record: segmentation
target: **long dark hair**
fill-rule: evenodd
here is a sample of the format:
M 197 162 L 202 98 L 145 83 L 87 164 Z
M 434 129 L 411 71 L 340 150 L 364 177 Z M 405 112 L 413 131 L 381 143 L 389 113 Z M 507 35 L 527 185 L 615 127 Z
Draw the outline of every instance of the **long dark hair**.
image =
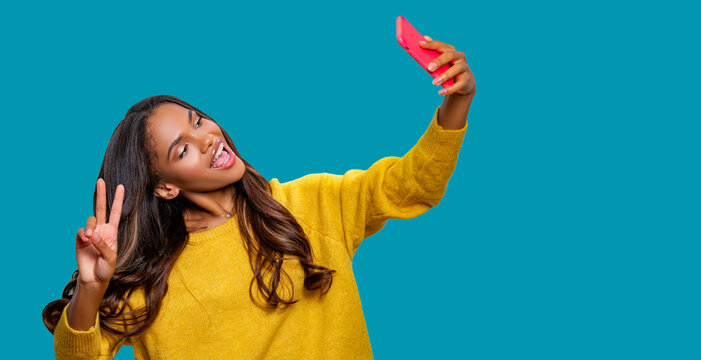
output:
M 98 177 L 105 180 L 109 215 L 117 184 L 124 184 L 126 190 L 118 232 L 118 251 L 116 267 L 100 306 L 100 328 L 120 337 L 114 345 L 126 338 L 140 334 L 152 324 L 158 313 L 167 290 L 167 281 L 173 265 L 187 243 L 188 236 L 183 212 L 196 206 L 182 195 L 168 201 L 155 195 L 153 191 L 162 178 L 154 168 L 155 156 L 147 124 L 149 118 L 158 106 L 164 103 L 174 103 L 194 111 L 199 115 L 214 121 L 203 112 L 179 98 L 166 95 L 148 97 L 132 106 L 115 130 L 108 145 Z M 320 290 L 321 297 L 328 291 L 332 283 L 334 270 L 315 264 L 309 241 L 301 226 L 287 209 L 272 197 L 271 185 L 239 153 L 227 132 L 220 126 L 228 145 L 246 168 L 242 178 L 229 186 L 235 187 L 234 208 L 254 274 L 249 287 L 249 295 L 256 305 L 265 309 L 283 308 L 298 301 L 294 299 L 294 285 L 282 265 L 284 253 L 298 258 L 305 274 L 304 287 L 309 290 Z M 63 291 L 62 298 L 51 302 L 43 310 L 43 321 L 48 330 L 53 333 L 63 310 L 72 297 L 77 283 L 77 269 Z M 124 313 L 124 308 L 133 291 L 143 286 L 146 306 Z M 276 293 L 282 275 L 289 279 L 292 291 L 289 299 L 283 299 Z M 255 280 L 266 300 L 265 304 L 259 304 L 251 291 Z M 130 317 L 128 329 L 124 320 L 121 316 Z M 97 195 L 96 190 L 93 199 L 94 212 Z M 270 274 L 269 285 L 263 280 Z

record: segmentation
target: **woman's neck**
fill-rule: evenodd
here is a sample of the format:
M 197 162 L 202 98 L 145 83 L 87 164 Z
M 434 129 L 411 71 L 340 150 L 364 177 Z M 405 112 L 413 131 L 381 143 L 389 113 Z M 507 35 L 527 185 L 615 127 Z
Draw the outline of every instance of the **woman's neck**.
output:
M 216 226 L 225 222 L 231 217 L 235 216 L 233 207 L 234 201 L 234 186 L 228 186 L 219 190 L 201 193 L 183 193 L 183 195 L 195 205 L 196 208 L 186 209 L 183 215 L 188 232 L 192 232 L 190 229 L 207 229 Z
M 214 218 L 190 219 L 185 218 L 186 230 L 188 233 L 199 232 L 205 231 L 215 227 L 221 225 L 231 219 L 230 218 L 224 217 L 218 217 Z

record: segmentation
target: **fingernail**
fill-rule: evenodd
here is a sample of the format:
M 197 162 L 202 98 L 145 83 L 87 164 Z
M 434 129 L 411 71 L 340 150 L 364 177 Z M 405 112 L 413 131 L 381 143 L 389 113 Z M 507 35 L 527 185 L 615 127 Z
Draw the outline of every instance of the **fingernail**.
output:
M 95 238 L 94 236 L 94 243 L 96 243 L 96 244 L 100 242 L 100 240 L 99 235 L 96 234 Z
M 428 67 L 429 70 L 431 71 L 435 70 L 436 66 L 436 64 L 434 63 L 430 63 Z
M 433 84 L 436 85 L 441 81 L 442 77 L 443 76 L 440 76 L 438 77 L 433 80 Z
M 88 230 L 87 228 L 86 234 L 87 236 L 91 236 L 93 232 L 93 231 L 90 227 Z
M 420 41 L 418 42 L 422 45 L 425 45 L 426 43 L 426 41 Z
M 443 89 L 439 91 L 439 94 L 444 95 L 447 93 L 447 90 Z

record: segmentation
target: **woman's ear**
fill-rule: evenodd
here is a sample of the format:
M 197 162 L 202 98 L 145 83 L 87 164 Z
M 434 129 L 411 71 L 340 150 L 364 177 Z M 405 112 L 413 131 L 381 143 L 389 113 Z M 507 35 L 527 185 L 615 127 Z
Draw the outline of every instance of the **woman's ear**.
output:
M 154 195 L 162 198 L 167 200 L 171 200 L 179 195 L 180 189 L 176 186 L 170 183 L 164 183 L 162 182 L 157 185 L 154 191 Z

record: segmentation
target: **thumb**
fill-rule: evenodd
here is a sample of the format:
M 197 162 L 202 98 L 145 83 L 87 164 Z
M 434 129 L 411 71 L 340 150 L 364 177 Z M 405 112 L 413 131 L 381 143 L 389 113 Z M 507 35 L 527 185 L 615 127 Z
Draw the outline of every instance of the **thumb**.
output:
M 107 243 L 101 239 L 99 233 L 95 232 L 92 240 L 93 244 L 97 249 L 100 253 L 103 258 L 110 264 L 114 264 L 116 259 L 116 255 L 113 250 L 109 247 Z

